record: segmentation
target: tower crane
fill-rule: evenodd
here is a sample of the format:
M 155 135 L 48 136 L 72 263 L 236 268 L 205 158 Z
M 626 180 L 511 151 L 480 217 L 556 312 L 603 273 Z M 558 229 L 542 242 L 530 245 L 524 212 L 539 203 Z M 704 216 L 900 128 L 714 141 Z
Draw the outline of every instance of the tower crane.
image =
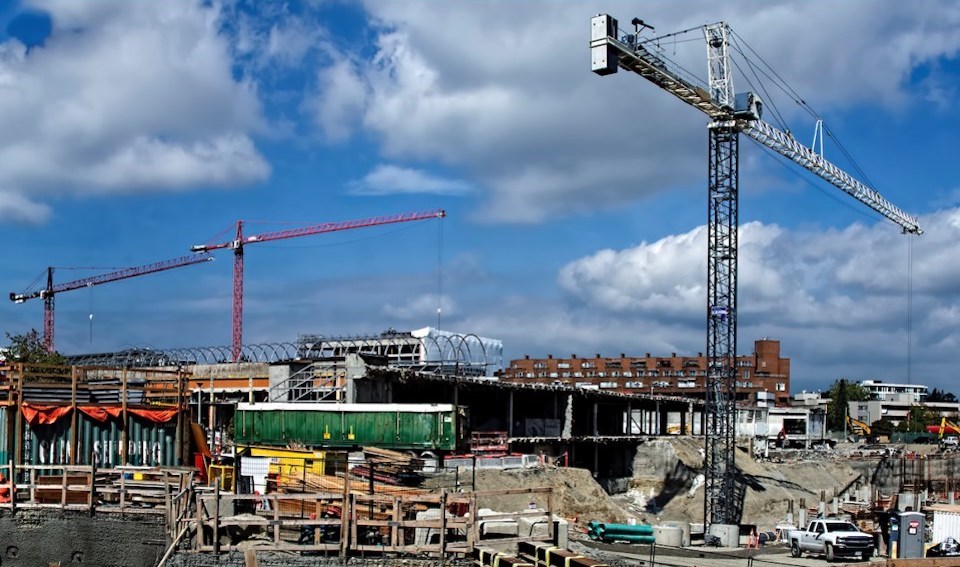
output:
M 231 348 L 232 362 L 239 362 L 242 346 L 244 248 L 246 245 L 325 233 L 431 219 L 443 219 L 447 214 L 441 209 L 404 213 L 399 214 L 344 221 L 323 223 L 290 229 L 264 233 L 256 235 L 245 235 L 243 231 L 243 221 L 237 221 L 235 239 L 221 243 L 195 245 L 191 247 L 192 252 L 204 253 L 224 249 L 232 249 L 234 253 L 233 276 L 232 344 Z
M 620 31 L 616 18 L 604 14 L 592 17 L 590 46 L 593 72 L 602 76 L 615 73 L 620 69 L 633 72 L 708 116 L 708 217 L 707 349 L 704 525 L 717 528 L 711 532 L 717 534 L 738 523 L 742 513 L 742 501 L 736 480 L 735 458 L 736 384 L 735 354 L 737 333 L 738 178 L 739 134 L 743 134 L 810 171 L 899 226 L 905 234 L 923 234 L 918 221 L 889 202 L 875 190 L 825 159 L 822 150 L 822 128 L 820 153 L 799 143 L 791 135 L 762 120 L 763 100 L 754 92 L 735 93 L 730 58 L 730 28 L 724 21 L 701 27 L 706 42 L 708 75 L 707 85 L 693 78 L 657 47 L 656 38 L 648 39 L 640 36 L 642 30 L 654 28 L 638 18 L 631 20 L 634 30 Z
M 43 344 L 48 351 L 54 351 L 54 312 L 55 296 L 60 293 L 154 273 L 160 272 L 214 260 L 210 254 L 194 254 L 140 266 L 127 268 L 103 274 L 83 278 L 65 283 L 55 284 L 53 278 L 55 267 L 47 267 L 46 284 L 43 289 L 20 293 L 10 292 L 9 299 L 17 304 L 36 298 L 42 298 L 44 302 Z

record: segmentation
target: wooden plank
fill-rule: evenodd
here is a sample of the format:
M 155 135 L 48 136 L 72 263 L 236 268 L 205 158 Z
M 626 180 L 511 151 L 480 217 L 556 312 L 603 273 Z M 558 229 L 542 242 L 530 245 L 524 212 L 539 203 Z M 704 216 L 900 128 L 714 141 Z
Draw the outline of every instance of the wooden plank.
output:
M 218 481 L 214 483 L 214 501 L 213 524 L 213 540 L 214 554 L 220 554 L 220 494 L 220 483 Z
M 127 401 L 128 397 L 128 383 L 127 370 L 123 369 L 121 375 L 121 456 L 120 454 L 121 463 L 125 465 L 128 464 L 128 431 L 129 425 Z
M 274 522 L 274 543 L 279 545 L 280 541 L 280 516 L 279 501 L 276 497 L 276 495 L 272 495 L 274 496 L 273 500 Z

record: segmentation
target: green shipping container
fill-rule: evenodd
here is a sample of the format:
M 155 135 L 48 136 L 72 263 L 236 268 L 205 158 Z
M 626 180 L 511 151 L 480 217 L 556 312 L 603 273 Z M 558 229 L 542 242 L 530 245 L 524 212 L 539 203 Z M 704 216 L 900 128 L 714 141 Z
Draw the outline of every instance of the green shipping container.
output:
M 12 456 L 11 450 L 14 446 L 14 429 L 12 426 L 12 416 L 14 413 L 8 406 L 0 406 L 0 465 L 8 465 Z
M 92 460 L 99 467 L 113 467 L 125 464 L 139 466 L 175 466 L 179 464 L 176 448 L 176 422 L 155 423 L 130 414 L 127 441 L 127 463 L 122 463 L 122 435 L 121 424 L 114 418 L 101 423 L 80 412 L 77 417 L 77 450 L 76 465 L 90 465 Z M 70 464 L 71 420 L 69 416 L 50 424 L 25 425 L 24 464 Z
M 239 403 L 234 424 L 236 443 L 243 445 L 287 446 L 291 443 L 300 443 L 308 447 L 350 447 L 367 445 L 393 449 L 435 450 L 453 451 L 457 446 L 457 410 L 452 404 L 348 404 L 326 403 L 263 403 L 257 404 Z

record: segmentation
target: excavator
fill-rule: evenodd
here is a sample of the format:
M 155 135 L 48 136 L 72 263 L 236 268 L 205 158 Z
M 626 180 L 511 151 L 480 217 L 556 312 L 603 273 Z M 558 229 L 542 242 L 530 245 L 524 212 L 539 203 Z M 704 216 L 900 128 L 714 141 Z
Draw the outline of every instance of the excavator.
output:
M 845 416 L 847 424 L 856 435 L 868 437 L 871 435 L 871 429 L 868 423 L 852 418 L 849 414 Z
M 960 448 L 960 439 L 957 438 L 960 433 L 960 426 L 943 417 L 939 426 L 935 425 L 928 425 L 927 430 L 931 433 L 937 433 L 940 444 L 943 448 L 956 450 Z M 947 437 L 943 437 L 946 433 Z

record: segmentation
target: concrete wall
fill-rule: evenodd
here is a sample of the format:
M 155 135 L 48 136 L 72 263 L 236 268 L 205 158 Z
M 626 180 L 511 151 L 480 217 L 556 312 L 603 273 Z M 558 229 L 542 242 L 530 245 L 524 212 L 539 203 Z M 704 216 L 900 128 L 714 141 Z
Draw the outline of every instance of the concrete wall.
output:
M 118 514 L 100 514 L 92 518 L 83 513 L 48 510 L 21 510 L 12 515 L 6 509 L 0 513 L 0 564 L 4 567 L 34 567 L 40 565 L 95 565 L 101 567 L 154 567 L 166 549 L 167 543 L 162 517 L 126 515 L 122 520 Z

